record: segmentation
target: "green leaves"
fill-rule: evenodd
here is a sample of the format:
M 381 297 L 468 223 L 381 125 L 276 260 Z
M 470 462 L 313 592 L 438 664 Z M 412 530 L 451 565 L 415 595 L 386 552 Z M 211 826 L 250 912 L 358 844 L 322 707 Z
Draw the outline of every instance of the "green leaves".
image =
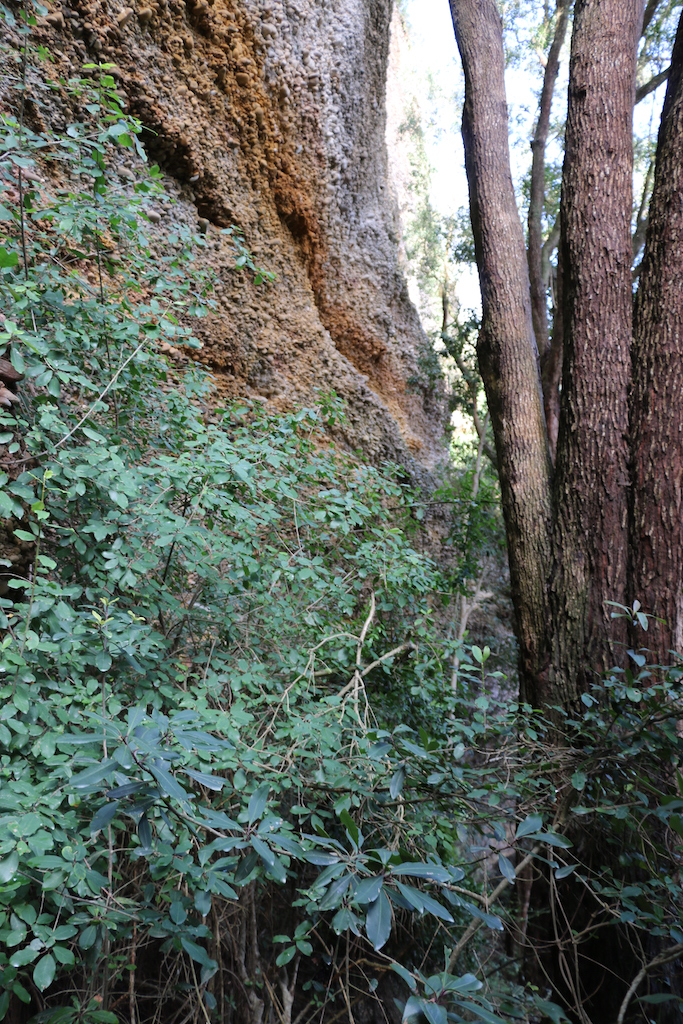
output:
M 51 954 L 47 954 L 40 959 L 34 968 L 32 977 L 37 988 L 42 992 L 46 990 L 52 983 L 54 979 L 56 970 L 55 960 Z
M 390 796 L 395 800 L 401 793 L 406 776 L 405 768 L 401 767 L 392 775 L 390 782 Z
M 543 826 L 543 818 L 539 815 L 528 815 L 517 827 L 515 835 L 518 840 L 537 832 Z
M 375 877 L 363 879 L 357 886 L 354 898 L 358 904 L 363 905 L 374 903 L 377 899 L 382 889 L 383 883 L 383 876 L 375 876 Z
M 176 780 L 172 774 L 158 764 L 156 765 L 150 765 L 149 769 L 159 786 L 160 791 L 165 795 L 184 804 L 188 802 L 188 795 L 183 788 Z
M 95 815 L 91 823 L 90 828 L 91 835 L 95 834 L 102 829 L 106 828 L 111 822 L 115 815 L 118 808 L 118 801 L 114 800 L 103 805 Z
M 270 788 L 267 784 L 263 784 L 254 791 L 249 800 L 248 807 L 248 821 L 250 825 L 261 818 L 266 807 L 270 790 Z
M 7 884 L 13 879 L 17 872 L 19 865 L 19 853 L 15 851 L 0 862 L 0 883 Z
M 18 264 L 18 256 L 16 252 L 9 253 L 4 247 L 0 246 L 0 269 L 6 269 L 16 267 Z
M 387 942 L 391 933 L 392 920 L 391 905 L 386 895 L 382 890 L 376 900 L 371 904 L 367 914 L 366 923 L 366 933 L 375 950 L 381 949 Z
M 516 880 L 515 868 L 511 861 L 505 855 L 501 853 L 498 859 L 499 869 L 502 875 L 510 884 L 514 884 Z
M 203 967 L 211 969 L 217 966 L 214 961 L 210 959 L 206 950 L 182 934 L 180 940 L 182 947 L 192 960 L 198 963 Z

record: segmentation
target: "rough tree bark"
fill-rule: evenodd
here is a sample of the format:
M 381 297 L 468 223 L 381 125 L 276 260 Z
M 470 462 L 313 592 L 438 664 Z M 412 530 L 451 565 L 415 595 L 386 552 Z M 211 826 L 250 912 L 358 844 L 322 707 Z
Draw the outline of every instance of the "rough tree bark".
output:
M 532 159 L 527 244 L 533 324 L 541 365 L 544 408 L 551 459 L 555 462 L 559 423 L 560 383 L 563 346 L 561 317 L 556 318 L 551 338 L 548 325 L 546 276 L 544 272 L 544 247 L 542 233 L 542 218 L 545 200 L 545 156 L 553 97 L 560 66 L 560 55 L 565 39 L 572 0 L 557 0 L 555 34 L 548 54 L 539 106 L 539 114 L 532 143 Z M 558 288 L 561 288 L 560 274 L 558 269 Z
M 553 328 L 549 347 L 542 363 L 542 380 L 544 407 L 551 457 L 554 465 L 556 458 L 560 412 L 560 388 L 564 347 L 563 340 L 563 280 L 562 276 L 563 268 L 561 251 L 558 251 L 557 271 L 555 281 Z
M 482 323 L 478 344 L 478 355 L 495 437 L 508 546 L 512 592 L 519 645 L 522 686 L 538 676 L 545 657 L 548 610 L 546 585 L 550 556 L 550 486 L 551 470 L 544 419 L 537 351 L 532 324 L 529 279 L 524 239 L 515 199 L 509 160 L 507 107 L 504 82 L 504 58 L 500 19 L 495 0 L 450 0 L 451 12 L 465 75 L 465 101 L 462 126 L 471 215 L 482 296 Z
M 570 704 L 599 672 L 622 660 L 626 634 L 625 620 L 611 620 L 607 601 L 625 602 L 627 574 L 629 457 L 628 448 L 628 402 L 632 332 L 631 235 L 634 112 L 637 48 L 643 16 L 643 0 L 577 0 L 574 17 L 561 208 L 562 232 L 564 356 L 561 411 L 555 477 L 555 570 L 551 592 L 552 618 L 552 652 L 547 691 L 538 695 Z
M 542 219 L 545 200 L 545 158 L 553 96 L 560 66 L 560 55 L 567 29 L 571 0 L 558 0 L 554 37 L 548 54 L 539 106 L 539 114 L 532 142 L 532 161 L 528 218 L 528 237 L 527 241 L 533 327 L 542 366 L 550 349 L 545 281 L 543 275 L 543 252 Z
M 510 174 L 501 23 L 494 0 L 451 0 L 451 12 L 466 79 L 463 132 L 473 228 L 482 295 L 483 322 L 479 343 L 479 359 L 496 438 L 519 642 L 522 696 L 534 702 L 572 703 L 596 673 L 622 658 L 626 625 L 612 619 L 606 602 L 626 600 L 629 471 L 628 400 L 632 330 L 631 260 L 632 122 L 636 75 L 636 51 L 643 19 L 643 0 L 578 0 L 575 9 L 562 203 L 563 329 L 564 350 L 562 404 L 555 479 L 552 484 L 535 344 L 530 322 L 531 301 L 521 229 Z
M 654 181 L 635 312 L 631 409 L 632 436 L 631 541 L 632 591 L 629 598 L 641 601 L 644 609 L 664 620 L 651 630 L 648 643 L 664 663 L 669 663 L 672 649 L 683 655 L 683 15 L 678 28 L 659 134 Z

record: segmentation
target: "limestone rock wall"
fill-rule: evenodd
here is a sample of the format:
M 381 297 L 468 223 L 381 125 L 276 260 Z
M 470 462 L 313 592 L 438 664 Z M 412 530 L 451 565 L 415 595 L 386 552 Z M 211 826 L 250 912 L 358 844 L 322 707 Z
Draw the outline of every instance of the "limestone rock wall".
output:
M 203 258 L 217 270 L 219 311 L 202 324 L 203 359 L 214 371 L 219 390 L 226 395 L 259 395 L 281 409 L 314 401 L 317 393 L 333 388 L 348 402 L 347 443 L 375 462 L 387 457 L 409 463 L 419 475 L 442 456 L 443 408 L 440 395 L 419 390 L 419 361 L 427 343 L 398 264 L 400 227 L 394 193 L 389 182 L 386 143 L 386 88 L 392 0 L 51 0 L 49 13 L 34 31 L 55 57 L 54 70 L 65 77 L 76 74 L 85 60 L 111 61 L 130 108 L 150 130 L 144 141 L 150 155 L 165 170 L 176 205 L 152 204 L 152 230 L 160 236 L 179 220 L 207 232 Z M 274 284 L 257 287 L 243 275 L 233 274 L 230 244 L 219 229 L 237 224 L 259 263 L 277 274 Z M 70 114 L 65 90 L 51 96 L 48 115 L 58 127 Z M 119 167 L 121 187 L 129 187 L 139 168 L 126 156 Z

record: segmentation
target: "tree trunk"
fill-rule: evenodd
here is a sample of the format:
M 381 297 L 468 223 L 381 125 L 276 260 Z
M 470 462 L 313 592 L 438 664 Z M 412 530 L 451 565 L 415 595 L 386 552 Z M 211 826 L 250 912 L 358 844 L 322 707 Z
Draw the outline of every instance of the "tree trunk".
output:
M 631 403 L 632 441 L 632 492 L 631 533 L 632 589 L 630 599 L 639 599 L 645 611 L 663 619 L 642 642 L 653 648 L 662 663 L 671 662 L 671 648 L 683 655 L 683 16 L 677 33 L 659 134 L 652 199 L 635 313 L 634 376 Z
M 555 32 L 548 55 L 539 107 L 539 115 L 532 143 L 532 162 L 528 219 L 528 259 L 530 282 L 532 317 L 535 336 L 542 367 L 550 350 L 547 309 L 546 290 L 543 274 L 542 255 L 543 244 L 542 231 L 542 219 L 545 197 L 545 156 L 553 96 L 560 65 L 560 54 L 564 42 L 569 16 L 570 0 L 558 0 L 557 7 Z
M 561 251 L 558 251 L 558 261 L 555 287 L 553 328 L 550 346 L 542 363 L 542 379 L 544 407 L 551 458 L 554 465 L 556 458 L 557 444 L 559 429 L 560 405 L 560 388 L 564 347 L 563 342 L 563 311 L 562 264 Z
M 561 209 L 562 233 L 564 354 L 562 400 L 556 465 L 554 543 L 556 555 L 551 594 L 553 623 L 551 668 L 542 698 L 570 705 L 600 671 L 622 660 L 627 628 L 622 620 L 611 620 L 607 601 L 623 602 L 626 598 L 628 522 L 628 400 L 632 330 L 631 233 L 633 149 L 632 126 L 636 73 L 636 51 L 642 20 L 642 0 L 578 0 L 575 8 Z
M 503 509 L 506 526 L 512 593 L 520 652 L 521 687 L 524 693 L 544 665 L 548 619 L 547 582 L 550 559 L 550 491 L 551 471 L 543 410 L 537 350 L 532 325 L 529 277 L 523 233 L 514 195 L 509 156 L 507 108 L 504 81 L 504 58 L 500 18 L 495 0 L 450 0 L 453 23 L 465 74 L 465 101 L 462 126 L 470 199 L 470 208 L 482 297 L 482 325 L 478 343 L 478 356 L 496 442 Z

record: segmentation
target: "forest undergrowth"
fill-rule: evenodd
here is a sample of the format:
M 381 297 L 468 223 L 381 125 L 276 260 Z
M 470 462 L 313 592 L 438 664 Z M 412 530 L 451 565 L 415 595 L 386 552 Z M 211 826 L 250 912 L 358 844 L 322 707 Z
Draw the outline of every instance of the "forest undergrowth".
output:
M 98 1024 L 205 1021 L 296 1024 L 378 1021 L 581 1021 L 593 942 L 620 942 L 624 976 L 601 980 L 619 993 L 619 1020 L 674 1020 L 682 1001 L 670 968 L 683 949 L 681 671 L 648 665 L 645 650 L 631 651 L 632 670 L 599 679 L 576 709 L 533 709 L 514 700 L 488 670 L 491 653 L 460 636 L 451 611 L 472 586 L 492 519 L 490 486 L 472 499 L 470 472 L 451 474 L 436 497 L 453 505 L 453 525 L 437 565 L 428 533 L 431 495 L 417 493 L 398 466 L 369 467 L 330 440 L 344 409 L 332 394 L 315 407 L 275 416 L 253 402 L 217 406 L 209 373 L 194 359 L 185 370 L 167 357 L 168 346 L 197 348 L 191 322 L 212 307 L 212 281 L 194 271 L 193 255 L 206 240 L 178 230 L 153 249 L 146 234 L 146 202 L 163 189 L 163 174 L 152 167 L 130 191 L 118 188 L 109 170 L 120 146 L 142 149 L 140 124 L 123 112 L 107 67 L 88 66 L 69 86 L 76 118 L 63 133 L 33 130 L 23 102 L 0 123 L 0 257 L 2 398 L 0 511 L 4 533 L 0 585 L 0 1020 Z M 268 286 L 268 271 L 257 267 L 235 228 L 235 271 Z M 645 646 L 648 622 L 637 608 L 614 610 L 640 621 Z

